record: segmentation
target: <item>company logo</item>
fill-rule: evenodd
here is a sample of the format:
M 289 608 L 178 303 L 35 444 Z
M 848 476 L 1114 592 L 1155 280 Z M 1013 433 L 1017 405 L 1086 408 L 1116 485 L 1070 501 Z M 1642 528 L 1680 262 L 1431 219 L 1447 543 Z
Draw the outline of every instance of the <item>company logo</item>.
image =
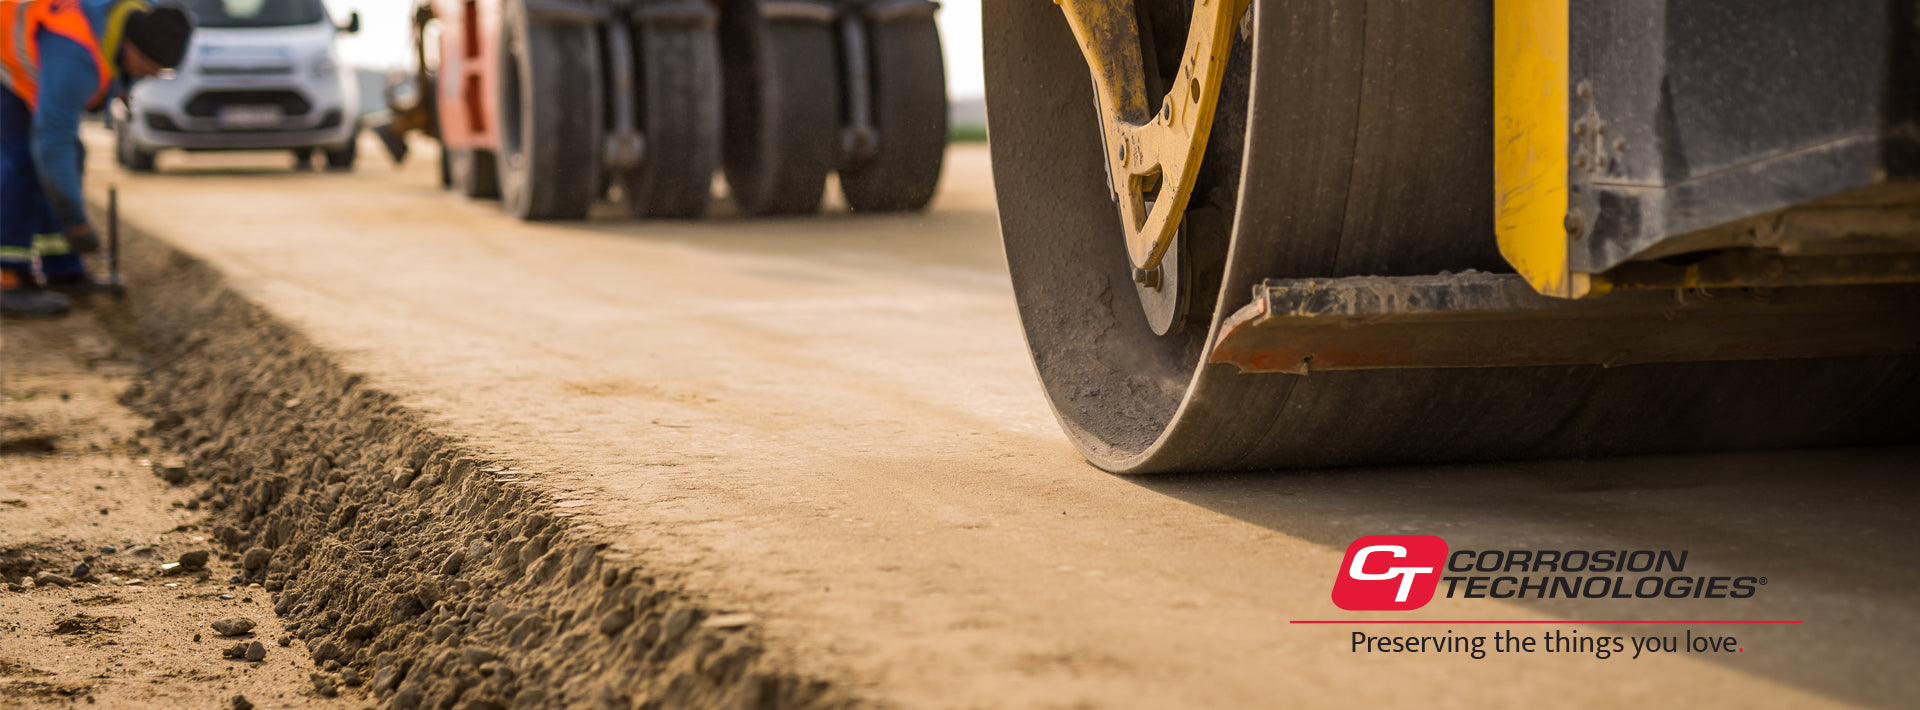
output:
M 1765 576 L 1686 575 L 1690 553 L 1686 550 L 1658 549 L 1587 550 L 1465 549 L 1450 551 L 1446 541 L 1433 535 L 1370 535 L 1352 541 L 1335 577 L 1331 598 L 1339 608 L 1352 611 L 1408 611 L 1426 606 L 1444 581 L 1446 598 L 1492 599 L 1747 599 L 1769 583 Z
M 1351 611 L 1406 611 L 1420 608 L 1431 600 L 1439 584 L 1448 549 L 1444 539 L 1430 535 L 1370 535 L 1355 540 L 1348 548 L 1332 590 L 1332 599 L 1339 608 Z

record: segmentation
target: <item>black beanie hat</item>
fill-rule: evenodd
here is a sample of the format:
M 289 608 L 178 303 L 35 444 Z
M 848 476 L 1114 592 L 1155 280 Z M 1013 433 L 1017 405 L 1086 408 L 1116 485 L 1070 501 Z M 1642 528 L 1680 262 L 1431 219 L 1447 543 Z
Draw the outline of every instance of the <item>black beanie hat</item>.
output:
M 171 5 L 163 5 L 149 10 L 137 10 L 130 13 L 125 24 L 125 38 L 143 54 L 165 68 L 177 68 L 183 60 L 193 29 L 191 20 L 181 8 Z

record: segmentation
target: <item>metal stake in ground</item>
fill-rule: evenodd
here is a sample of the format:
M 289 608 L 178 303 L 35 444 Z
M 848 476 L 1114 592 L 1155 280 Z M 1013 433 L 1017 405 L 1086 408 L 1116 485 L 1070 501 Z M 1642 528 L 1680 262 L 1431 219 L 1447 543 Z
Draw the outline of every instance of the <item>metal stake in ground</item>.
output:
M 110 185 L 108 193 L 107 218 L 108 224 L 108 260 L 109 274 L 107 284 L 115 297 L 124 297 L 125 289 L 119 272 L 120 252 L 120 240 L 117 204 L 117 185 Z

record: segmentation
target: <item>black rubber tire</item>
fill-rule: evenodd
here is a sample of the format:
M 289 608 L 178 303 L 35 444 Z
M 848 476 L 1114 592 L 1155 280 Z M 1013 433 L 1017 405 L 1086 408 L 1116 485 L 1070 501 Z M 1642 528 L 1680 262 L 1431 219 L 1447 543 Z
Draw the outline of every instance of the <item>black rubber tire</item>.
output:
M 328 147 L 324 151 L 326 170 L 336 172 L 344 172 L 351 171 L 356 160 L 359 131 L 357 127 L 342 147 Z
M 301 148 L 295 148 L 290 151 L 293 159 L 292 169 L 296 171 L 311 171 L 314 152 L 314 147 L 303 147 Z
M 503 208 L 522 220 L 563 220 L 584 218 L 595 201 L 601 162 L 602 87 L 598 33 L 588 25 L 531 22 L 523 2 L 514 0 L 505 4 L 501 21 L 498 122 L 499 146 L 498 175 Z
M 440 188 L 445 189 L 451 189 L 454 184 L 451 153 L 444 144 L 436 142 L 439 146 L 438 168 Z
M 501 196 L 496 157 L 492 151 L 477 149 L 448 149 L 443 151 L 448 163 L 449 177 L 453 187 L 466 197 L 474 199 L 497 199 Z
M 697 24 L 650 23 L 633 28 L 637 118 L 645 143 L 641 166 L 623 176 L 622 192 L 627 213 L 638 218 L 696 218 L 705 214 L 711 201 L 714 175 L 719 166 L 720 72 L 717 41 L 711 28 Z
M 749 215 L 807 214 L 818 211 L 829 172 L 835 167 L 839 122 L 839 83 L 831 23 L 811 18 L 793 17 L 765 18 L 757 0 L 730 0 L 723 10 L 720 33 L 725 99 L 722 157 L 729 191 L 741 211 Z
M 1215 230 L 1193 221 L 1198 210 L 1229 239 L 1222 259 L 1194 259 L 1194 272 L 1214 273 L 1216 297 L 1193 303 L 1209 327 L 1155 336 L 1136 301 L 1118 220 L 1104 176 L 1103 153 L 1085 62 L 1056 7 L 1024 0 L 989 0 L 983 15 L 993 173 L 1007 257 L 1029 347 L 1048 397 L 1069 438 L 1088 460 L 1107 470 L 1126 473 L 1287 468 L 1885 443 L 1920 438 L 1920 358 L 1876 357 L 1641 365 L 1370 370 L 1289 374 L 1242 374 L 1233 366 L 1203 364 L 1223 317 L 1246 304 L 1252 285 L 1265 278 L 1427 274 L 1468 269 L 1509 271 L 1494 245 L 1492 218 L 1491 12 L 1477 0 L 1369 0 L 1364 3 L 1270 0 L 1257 3 L 1249 80 L 1241 89 L 1244 159 L 1199 208 L 1188 211 L 1190 242 Z M 1214 125 L 1215 140 L 1235 141 L 1223 128 L 1236 118 L 1228 94 Z M 1201 177 L 1218 168 L 1211 142 Z
M 150 173 L 157 170 L 157 152 L 141 150 L 134 141 L 131 127 L 127 121 L 122 121 L 116 124 L 115 136 L 116 142 L 116 161 L 131 172 Z
M 924 209 L 934 196 L 940 176 L 948 135 L 948 105 L 940 37 L 934 18 L 930 15 L 883 22 L 868 21 L 867 28 L 873 118 L 878 138 L 878 150 L 869 160 L 840 165 L 839 174 L 842 191 L 850 208 L 856 211 L 886 212 Z

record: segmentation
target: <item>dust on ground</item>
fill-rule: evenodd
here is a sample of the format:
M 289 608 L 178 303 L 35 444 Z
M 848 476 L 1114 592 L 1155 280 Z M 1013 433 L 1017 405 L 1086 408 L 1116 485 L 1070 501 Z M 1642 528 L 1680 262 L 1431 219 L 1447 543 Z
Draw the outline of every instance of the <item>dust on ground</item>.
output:
M 181 457 L 156 445 L 147 421 L 116 401 L 141 372 L 136 356 L 109 336 L 95 309 L 54 321 L 6 321 L 0 325 L 0 579 L 0 707 L 29 707 L 92 704 L 100 707 L 233 708 L 236 694 L 258 708 L 334 708 L 368 704 L 361 691 L 324 672 L 321 677 L 335 681 L 335 698 L 322 697 L 311 675 L 318 670 L 304 649 L 280 645 L 291 638 L 271 609 L 267 575 L 285 564 L 256 554 L 252 560 L 214 544 L 207 526 L 214 492 L 204 485 L 178 485 Z M 232 616 L 252 621 L 252 628 L 228 637 L 209 625 Z M 225 624 L 230 632 L 247 625 Z

